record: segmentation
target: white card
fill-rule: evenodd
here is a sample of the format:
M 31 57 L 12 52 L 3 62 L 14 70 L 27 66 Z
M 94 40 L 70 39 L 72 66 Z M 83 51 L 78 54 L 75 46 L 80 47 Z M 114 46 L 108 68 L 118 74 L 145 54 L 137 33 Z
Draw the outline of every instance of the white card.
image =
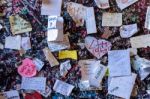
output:
M 131 75 L 131 71 L 130 58 L 130 51 L 128 50 L 111 50 L 113 51 L 109 51 L 108 54 L 108 64 L 109 72 L 111 77 L 118 76 L 126 76 Z
M 143 48 L 144 46 L 144 48 L 148 46 L 150 46 L 150 34 L 146 34 L 148 35 L 143 35 L 130 38 L 130 41 L 132 48 Z
M 40 91 L 38 90 L 42 91 L 45 91 L 46 87 L 46 78 L 44 77 L 39 77 L 25 78 L 24 77 L 22 78 L 21 89 L 29 90 L 33 90 Z
M 22 37 L 21 40 L 21 47 L 25 50 L 31 49 L 31 45 L 30 38 L 28 37 Z
M 20 50 L 21 48 L 21 36 L 17 35 L 19 36 L 10 36 L 5 38 L 5 48 L 11 49 Z
M 145 29 L 146 27 L 149 31 L 150 29 L 150 6 L 148 6 L 146 16 L 145 25 Z
M 103 13 L 102 18 L 102 26 L 121 26 L 122 24 L 122 13 Z
M 59 80 L 56 80 L 55 84 L 54 85 L 53 90 L 63 95 L 68 96 L 70 95 L 74 87 L 73 85 L 69 84 Z
M 132 24 L 128 25 L 124 25 L 120 27 L 120 36 L 123 38 L 128 38 L 132 36 L 136 33 L 138 32 L 137 24 Z
M 44 65 L 44 62 L 37 58 L 34 58 L 33 61 L 36 66 L 37 70 L 40 71 Z
M 110 7 L 109 2 L 109 0 L 94 0 L 97 6 L 102 9 L 106 9 Z
M 6 98 L 4 99 L 20 99 L 20 97 L 18 91 L 14 90 L 9 91 L 3 92 L 3 93 Z
M 86 7 L 86 24 L 87 34 L 90 34 L 98 32 L 97 31 L 95 18 L 94 9 L 93 7 Z
M 108 87 L 108 94 L 114 95 L 120 97 L 127 99 L 130 99 L 130 96 L 134 86 L 136 78 L 137 75 L 133 73 L 132 74 L 131 76 L 116 77 L 112 78 L 110 83 Z
M 138 1 L 139 0 L 116 0 L 118 7 L 122 10 L 126 8 L 134 3 Z
M 51 15 L 60 16 L 61 12 L 62 0 L 42 0 L 41 14 L 42 15 Z
M 60 64 L 60 75 L 65 77 L 68 72 L 69 69 L 70 71 L 71 67 L 70 60 L 68 60 Z

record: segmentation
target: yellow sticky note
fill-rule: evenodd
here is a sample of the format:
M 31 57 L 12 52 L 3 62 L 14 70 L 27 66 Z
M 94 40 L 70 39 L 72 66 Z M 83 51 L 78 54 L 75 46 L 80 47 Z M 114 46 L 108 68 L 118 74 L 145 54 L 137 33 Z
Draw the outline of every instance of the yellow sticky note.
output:
M 68 51 L 70 50 L 66 50 L 64 51 L 60 51 L 59 54 L 59 59 L 64 59 L 68 58 L 77 60 L 77 51 L 76 50 Z

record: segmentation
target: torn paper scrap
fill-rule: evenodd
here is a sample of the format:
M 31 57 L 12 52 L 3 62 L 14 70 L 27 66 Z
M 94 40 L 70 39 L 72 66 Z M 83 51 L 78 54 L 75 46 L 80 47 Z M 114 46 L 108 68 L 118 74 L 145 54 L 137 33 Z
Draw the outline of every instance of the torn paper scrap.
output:
M 108 87 L 108 94 L 114 95 L 125 99 L 130 99 L 131 94 L 135 83 L 136 77 L 137 75 L 133 73 L 131 73 L 133 74 L 129 76 L 115 77 L 112 78 Z
M 22 78 L 21 89 L 30 90 L 40 91 L 38 90 L 42 91 L 45 91 L 46 87 L 46 78 L 44 77 L 39 77 L 25 78 L 24 77 Z
M 30 23 L 18 15 L 14 15 L 16 16 L 10 16 L 9 18 L 11 29 L 12 34 L 13 32 L 13 35 L 23 33 L 32 31 L 32 28 Z
M 21 36 L 19 35 L 15 36 L 9 36 L 5 38 L 5 48 L 11 49 L 20 50 L 21 48 Z
M 146 17 L 145 24 L 145 29 L 146 27 L 149 31 L 150 29 L 150 6 L 148 6 L 147 9 Z
M 72 18 L 76 24 L 77 28 L 79 26 L 83 26 L 84 24 L 84 22 L 86 14 L 86 8 L 81 4 L 76 3 L 72 2 L 68 2 L 67 4 L 66 2 L 67 7 L 67 11 Z
M 108 54 L 108 66 L 110 75 L 108 75 L 112 77 L 117 76 L 127 76 L 131 75 L 131 70 L 130 55 L 130 51 L 128 50 L 111 50 L 113 51 L 109 51 Z
M 139 0 L 116 0 L 118 7 L 122 10 L 133 4 Z
M 124 25 L 120 27 L 120 36 L 123 38 L 128 38 L 132 36 L 136 33 L 138 32 L 137 24 L 132 24 L 128 25 Z
M 96 23 L 95 18 L 94 8 L 92 7 L 86 7 L 86 24 L 87 34 L 97 33 Z
M 45 53 L 46 60 L 48 60 L 51 66 L 51 67 L 59 65 L 59 64 L 58 60 L 54 57 L 50 50 L 46 47 L 46 48 L 43 49 L 44 55 Z
M 69 84 L 59 80 L 56 80 L 55 84 L 54 85 L 53 90 L 63 95 L 68 96 L 70 95 L 74 87 L 73 85 Z
M 111 48 L 112 46 L 111 42 L 107 41 L 103 39 L 101 39 L 97 40 L 96 38 L 88 36 L 88 37 L 85 38 L 85 45 L 88 51 L 92 53 L 93 55 L 99 59 L 104 55 L 108 53 L 108 52 Z
M 9 91 L 3 92 L 3 95 L 6 97 L 3 99 L 20 99 L 19 92 L 16 90 L 13 90 Z
M 102 9 L 106 9 L 110 7 L 109 2 L 109 0 L 94 0 L 97 6 Z
M 22 37 L 21 40 L 21 48 L 23 48 L 23 50 L 27 50 L 31 49 L 31 46 L 30 37 Z
M 68 72 L 71 68 L 70 60 L 68 60 L 60 64 L 60 75 L 64 77 L 65 77 Z
M 130 41 L 132 48 L 145 48 L 149 46 L 150 46 L 150 34 L 146 34 L 148 35 L 143 35 L 130 38 Z
M 34 57 L 33 62 L 35 65 L 37 70 L 40 71 L 44 65 L 44 62 L 37 58 L 35 58 Z
M 122 13 L 103 13 L 102 18 L 102 26 L 116 26 L 117 27 L 122 25 Z
M 68 58 L 72 59 L 77 60 L 77 51 L 75 50 L 65 50 L 63 51 L 59 51 L 59 56 L 58 54 L 59 59 L 64 59 Z
M 46 86 L 46 87 L 45 91 L 38 91 L 40 94 L 47 98 L 51 93 L 52 91 L 50 86 Z
M 59 16 L 60 16 L 61 12 L 62 0 L 42 0 L 41 14 L 42 15 L 51 15 L 54 16 L 52 15 Z

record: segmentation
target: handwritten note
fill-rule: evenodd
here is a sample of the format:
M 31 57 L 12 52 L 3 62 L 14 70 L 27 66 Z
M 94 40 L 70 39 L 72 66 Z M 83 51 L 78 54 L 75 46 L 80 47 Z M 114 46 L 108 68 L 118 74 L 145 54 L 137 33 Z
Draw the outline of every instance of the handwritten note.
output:
M 19 35 L 17 36 L 9 36 L 5 38 L 5 48 L 11 49 L 20 50 L 21 48 L 21 36 Z
M 122 13 L 103 13 L 102 18 L 102 26 L 121 26 L 122 24 Z
M 32 60 L 31 60 L 27 58 L 23 60 L 22 63 L 18 68 L 18 72 L 21 76 L 26 77 L 32 77 L 36 75 L 36 69 L 35 65 Z
M 122 10 L 133 4 L 139 0 L 116 0 L 118 7 Z
M 47 98 L 51 93 L 52 91 L 50 87 L 51 86 L 46 86 L 46 90 L 44 91 L 38 91 L 40 94 Z
M 86 14 L 86 8 L 81 4 L 76 3 L 72 2 L 68 2 L 67 5 L 67 11 L 72 18 L 76 24 L 76 26 L 83 26 L 84 24 L 84 22 Z
M 77 51 L 75 50 L 69 50 L 71 51 L 67 50 L 63 50 L 65 51 L 60 51 L 58 56 L 60 60 L 61 59 L 65 59 L 68 58 L 72 59 L 77 60 Z
M 58 16 L 48 16 L 48 29 L 56 29 L 57 28 L 57 24 Z
M 24 19 L 19 16 L 20 15 L 16 15 L 14 16 L 10 16 L 9 19 L 11 27 L 11 32 L 12 30 L 13 35 L 22 33 L 32 31 L 32 29 L 31 24 Z
M 44 48 L 43 51 L 47 60 L 48 60 L 51 66 L 52 67 L 58 65 L 59 65 L 59 63 L 56 58 L 55 58 L 51 52 L 48 48 Z
M 35 65 L 38 71 L 40 71 L 44 65 L 44 62 L 37 58 L 35 58 L 34 57 L 33 62 Z
M 132 48 L 141 48 L 145 47 L 150 46 L 150 34 L 148 34 L 146 35 L 138 36 L 130 38 L 130 41 Z
M 148 6 L 146 16 L 145 25 L 145 29 L 146 27 L 149 31 L 150 29 L 150 6 Z
M 87 34 L 97 33 L 95 32 L 97 32 L 96 25 L 95 16 L 94 12 L 94 8 L 92 7 L 87 7 L 86 10 L 86 24 Z
M 60 64 L 60 75 L 64 77 L 65 77 L 68 72 L 71 68 L 70 60 L 68 60 Z
M 42 15 L 51 15 L 60 16 L 61 12 L 62 0 L 42 0 L 41 14 Z
M 28 37 L 22 37 L 21 42 L 21 48 L 25 49 L 23 50 L 27 50 L 31 49 L 31 45 L 30 38 Z
M 39 77 L 25 78 L 24 77 L 22 78 L 21 89 L 29 90 L 33 90 L 40 91 L 38 90 L 42 91 L 45 91 L 46 87 L 46 78 L 44 77 Z
M 130 99 L 131 93 L 133 89 L 135 83 L 136 77 L 137 75 L 133 73 L 131 74 L 133 75 L 128 76 L 118 77 L 114 77 L 112 78 L 110 83 L 108 87 L 108 94 L 114 95 L 125 99 Z
M 9 91 L 3 92 L 3 96 L 5 96 L 5 98 L 3 99 L 20 99 L 20 97 L 18 91 L 14 90 Z
M 109 0 L 94 0 L 97 6 L 102 9 L 106 9 L 110 7 L 109 2 Z
M 109 72 L 111 77 L 116 76 L 126 76 L 131 75 L 131 67 L 130 63 L 131 65 L 130 60 L 130 51 L 128 50 L 111 50 L 113 51 L 109 51 L 108 54 L 108 64 Z
M 136 33 L 138 32 L 137 24 L 131 24 L 129 25 L 125 25 L 121 26 L 120 31 L 120 36 L 123 38 L 128 38 L 132 36 Z
M 112 44 L 108 41 L 101 39 L 97 40 L 96 38 L 88 36 L 88 37 L 85 38 L 85 45 L 89 52 L 90 52 L 96 57 L 99 59 L 100 58 L 108 52 L 111 48 Z

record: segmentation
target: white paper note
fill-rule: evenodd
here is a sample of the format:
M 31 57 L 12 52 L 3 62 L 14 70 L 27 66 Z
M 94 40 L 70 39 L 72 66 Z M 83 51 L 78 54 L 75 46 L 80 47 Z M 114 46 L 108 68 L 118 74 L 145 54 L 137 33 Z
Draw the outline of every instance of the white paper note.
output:
M 20 97 L 18 91 L 14 90 L 9 91 L 3 92 L 3 93 L 6 98 L 4 99 L 20 99 Z
M 137 24 L 132 24 L 128 25 L 124 25 L 120 27 L 120 36 L 123 38 L 128 38 L 132 36 L 136 33 L 138 32 Z
M 135 83 L 136 77 L 137 75 L 133 73 L 132 74 L 131 76 L 116 77 L 112 78 L 110 83 L 108 87 L 108 94 L 114 95 L 120 97 L 127 99 L 130 99 L 130 96 L 133 89 L 133 87 Z
M 139 0 L 116 0 L 118 7 L 122 10 L 126 8 L 134 3 L 138 1 Z
M 40 91 L 38 90 L 42 91 L 45 91 L 46 87 L 46 78 L 44 77 L 34 77 L 30 78 L 22 78 L 21 89 L 29 90 L 33 90 Z
M 150 6 L 148 6 L 146 16 L 145 25 L 145 29 L 146 27 L 149 31 L 150 29 Z
M 74 87 L 73 85 L 69 84 L 59 80 L 56 80 L 55 84 L 54 85 L 53 90 L 63 95 L 68 96 L 70 95 Z
M 51 15 L 60 16 L 61 12 L 62 0 L 42 0 L 41 14 L 42 15 Z
M 5 38 L 5 48 L 11 49 L 20 50 L 21 48 L 21 36 L 17 35 L 19 36 L 10 36 Z
M 97 6 L 102 9 L 106 9 L 110 7 L 109 2 L 109 0 L 94 0 Z
M 37 58 L 34 58 L 33 61 L 36 66 L 37 70 L 40 71 L 44 65 L 44 62 Z
M 122 13 L 103 13 L 102 18 L 102 26 L 121 26 L 122 24 Z
M 21 40 L 22 38 L 21 43 L 21 47 L 25 50 L 31 49 L 31 45 L 30 38 L 28 37 L 22 37 Z
M 51 93 L 52 91 L 50 87 L 51 86 L 46 86 L 46 90 L 44 91 L 38 91 L 40 94 L 47 98 Z
M 132 48 L 143 48 L 144 46 L 144 48 L 148 46 L 150 46 L 150 34 L 146 34 L 148 35 L 143 35 L 130 38 L 130 41 Z
M 98 32 L 97 31 L 95 18 L 94 9 L 93 7 L 87 7 L 86 10 L 86 24 L 87 34 L 90 34 Z
M 68 72 L 69 69 L 70 71 L 71 67 L 70 60 L 68 60 L 60 64 L 60 75 L 65 77 Z
M 130 58 L 130 51 L 128 50 L 111 50 L 113 51 L 109 51 L 108 54 L 108 64 L 109 72 L 111 77 L 118 76 L 126 76 L 131 75 L 131 71 Z

